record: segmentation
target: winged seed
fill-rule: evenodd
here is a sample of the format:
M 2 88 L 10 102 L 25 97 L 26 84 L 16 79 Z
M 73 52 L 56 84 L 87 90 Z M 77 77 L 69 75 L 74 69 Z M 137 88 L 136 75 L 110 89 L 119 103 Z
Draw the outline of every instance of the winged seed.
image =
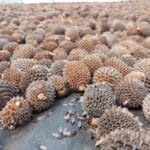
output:
M 40 145 L 39 148 L 39 150 L 47 150 L 47 147 L 43 146 L 45 145 Z

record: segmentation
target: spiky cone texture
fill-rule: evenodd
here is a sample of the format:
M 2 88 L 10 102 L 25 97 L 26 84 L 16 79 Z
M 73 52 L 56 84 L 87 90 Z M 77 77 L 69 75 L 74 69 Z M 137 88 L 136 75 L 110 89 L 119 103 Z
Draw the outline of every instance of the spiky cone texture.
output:
M 83 27 L 85 28 L 80 29 L 79 34 L 80 39 L 81 38 L 87 35 L 91 35 L 93 32 L 91 28 L 86 26 Z
M 53 34 L 64 35 L 65 33 L 65 27 L 61 25 L 56 25 L 58 26 L 54 26 L 52 30 Z
M 11 42 L 3 46 L 3 49 L 8 51 L 9 52 L 11 53 L 9 54 L 13 54 L 14 51 L 18 45 L 18 43 L 16 42 Z
M 100 35 L 100 40 L 98 41 L 102 44 L 105 44 L 106 45 L 110 48 L 115 44 L 119 42 L 119 38 L 113 34 L 109 32 L 104 32 L 104 33 Z
M 145 73 L 150 72 L 150 58 L 144 58 L 146 59 L 142 59 L 136 62 L 133 66 L 133 70 L 138 71 L 144 72 Z
M 42 21 L 44 21 L 46 18 L 47 17 L 43 14 L 39 14 L 35 16 L 37 20 Z
M 65 50 L 68 55 L 72 49 L 76 48 L 76 44 L 71 41 L 67 40 L 65 40 L 61 42 L 59 46 L 61 48 L 65 49 Z
M 52 54 L 53 58 L 53 62 L 54 61 L 65 59 L 67 58 L 67 54 L 65 50 L 61 48 L 57 48 L 59 49 L 54 50 Z
M 63 73 L 63 70 L 64 66 L 69 62 L 66 60 L 60 60 L 53 62 L 50 69 L 49 68 L 49 72 L 48 76 L 55 75 L 61 75 L 62 77 Z
M 136 28 L 140 36 L 141 34 L 143 37 L 147 37 L 150 36 L 150 24 L 147 22 L 141 22 L 137 23 L 136 27 L 138 28 Z
M 21 58 L 13 60 L 12 59 L 11 68 L 16 68 L 20 70 L 21 71 L 26 72 L 27 71 L 35 65 L 37 64 L 37 61 L 33 59 L 24 58 Z
M 25 39 L 25 33 L 22 31 L 17 31 L 15 32 L 11 35 L 12 41 L 19 43 L 23 43 L 23 42 Z
M 123 61 L 128 65 L 132 67 L 136 61 L 136 58 L 130 54 L 125 54 L 123 55 L 119 58 Z
M 118 44 L 114 45 L 116 46 L 113 46 L 111 50 L 110 50 L 106 53 L 108 57 L 115 57 L 120 58 L 122 55 L 127 54 L 130 52 L 124 47 Z
M 97 52 L 92 54 L 95 55 L 100 58 L 104 65 L 105 60 L 109 57 L 105 54 L 103 53 L 99 53 Z
M 0 64 L 0 77 L 1 75 L 4 71 L 10 67 L 11 63 L 7 61 L 1 61 Z
M 77 61 L 81 60 L 84 56 L 88 55 L 88 52 L 85 50 L 80 48 L 76 48 L 72 50 L 69 54 L 67 58 L 69 61 Z
M 41 44 L 41 48 L 48 51 L 52 51 L 57 48 L 57 43 L 53 41 L 45 41 Z
M 65 78 L 69 85 L 72 90 L 79 91 L 83 92 L 85 90 L 86 86 L 90 81 L 90 73 L 88 69 L 85 64 L 80 61 L 70 61 L 72 62 L 68 62 L 64 67 L 63 72 L 63 77 Z
M 20 88 L 20 83 L 22 78 L 24 74 L 25 73 L 16 68 L 9 68 L 5 70 L 1 76 L 1 79 L 6 80 L 10 82 L 12 84 L 19 90 Z
M 0 103 L 0 111 L 12 97 L 16 96 L 18 92 L 15 86 L 13 85 L 8 81 L 0 79 L 0 98 L 1 96 Z
M 141 44 L 146 48 L 150 49 L 150 37 L 147 37 L 146 39 L 145 37 Z
M 93 77 L 93 82 L 96 83 L 102 83 L 108 85 L 110 87 L 111 87 L 112 90 L 114 90 L 117 84 L 122 80 L 123 80 L 123 76 L 122 75 L 118 70 L 114 68 L 109 66 L 104 66 L 106 67 L 102 67 L 96 70 Z
M 31 83 L 28 87 L 26 91 L 26 97 L 28 101 L 31 105 L 34 112 L 41 112 L 47 109 L 54 104 L 56 93 L 55 89 L 52 85 L 47 82 L 42 80 L 37 80 L 39 81 L 35 81 Z
M 36 47 L 40 46 L 39 45 L 37 41 L 30 41 L 32 40 L 28 41 L 27 40 L 26 44 L 32 44 L 32 46 Z
M 143 39 L 144 38 L 139 35 L 131 35 L 130 37 L 129 35 L 129 40 L 132 40 L 136 42 L 141 44 L 141 43 Z M 124 34 L 125 35 L 125 31 Z M 124 37 L 125 37 L 126 36 L 124 36 Z
M 53 35 L 55 34 L 52 35 L 51 33 L 47 33 L 45 37 L 44 41 L 52 41 L 56 42 L 59 46 L 60 48 L 60 43 L 65 40 L 65 36 L 63 35 Z M 72 41 L 72 43 L 73 43 L 73 42 Z
M 137 44 L 138 43 L 130 39 L 127 40 L 124 40 L 120 42 L 121 45 L 125 47 L 129 50 L 132 48 L 130 47 L 136 47 Z
M 96 48 L 91 52 L 94 53 L 102 53 L 106 54 L 110 49 L 104 44 L 98 44 L 94 47 Z
M 65 36 L 66 39 L 74 42 L 78 39 L 79 35 L 79 30 L 76 28 L 70 28 L 66 31 Z
M 26 23 L 22 25 L 22 27 L 23 31 L 28 32 L 26 31 L 35 30 L 36 29 L 36 25 L 35 24 L 30 22 L 29 24 L 29 21 L 26 22 Z
M 93 21 L 89 21 L 88 26 L 93 30 L 97 29 L 96 28 L 96 23 Z
M 53 62 L 52 60 L 48 59 L 42 59 L 38 61 L 38 64 L 44 66 L 48 68 L 50 68 Z
M 20 24 L 20 23 L 19 19 L 15 18 L 11 20 L 11 24 L 12 23 L 19 26 Z
M 1 50 L 0 53 L 0 61 L 10 61 L 11 54 L 6 50 Z
M 111 66 L 115 68 L 121 73 L 122 73 L 123 76 L 127 75 L 130 71 L 131 69 L 128 65 L 121 60 L 117 58 L 113 57 L 111 58 L 109 58 L 105 60 L 104 65 L 107 66 Z
M 139 71 L 132 71 L 124 77 L 125 80 L 132 81 L 138 81 L 145 82 L 145 78 L 146 78 L 144 73 Z
M 99 57 L 93 54 L 94 55 L 88 55 L 82 58 L 81 60 L 88 68 L 92 76 L 93 76 L 94 73 L 98 68 L 103 66 L 103 63 Z
M 45 36 L 44 30 L 37 28 L 39 29 L 37 29 L 32 32 L 28 32 L 26 36 L 25 41 L 26 43 L 30 43 L 32 40 L 32 46 L 33 44 L 34 43 L 35 43 L 39 45 L 43 40 L 44 38 L 44 34 Z
M 23 98 L 18 96 L 19 97 L 14 97 L 8 102 L 7 103 L 5 107 L 1 110 L 0 115 L 0 122 L 2 123 L 3 127 L 7 128 L 11 130 L 18 126 L 22 125 L 27 122 L 31 119 L 32 112 L 32 108 L 31 108 L 29 103 L 28 102 L 28 101 Z
M 1 29 L 0 32 L 2 34 L 6 34 L 11 35 L 15 32 L 13 30 L 5 27 L 6 28 Z
M 150 94 L 150 72 L 146 72 L 148 73 L 145 73 L 145 78 L 143 82 L 145 83 L 145 88 L 146 86 L 147 92 L 149 92 Z
M 45 82 L 48 78 L 48 68 L 44 66 L 40 65 L 34 65 L 33 67 L 29 69 L 26 73 L 24 73 L 23 77 L 21 79 L 20 84 L 20 88 L 23 93 L 25 90 L 28 86 L 28 85 L 34 81 L 39 80 L 45 80 Z
M 107 135 L 106 136 L 106 137 L 101 138 L 99 142 L 98 142 L 96 146 L 98 147 L 97 150 L 115 150 L 131 150 L 135 149 L 144 150 L 149 150 L 150 144 L 150 132 L 148 131 L 141 131 L 137 132 L 132 130 L 126 129 L 122 129 L 120 130 L 116 130 Z
M 125 30 L 126 29 L 125 26 L 123 22 L 117 19 L 113 20 L 111 27 L 114 32 L 121 31 Z
M 48 82 L 55 87 L 56 91 L 58 97 L 62 97 L 67 95 L 68 91 L 67 82 L 66 81 L 62 76 L 58 75 L 52 75 L 52 76 L 48 78 Z
M 98 139 L 107 134 L 111 133 L 111 132 L 116 130 L 116 129 L 120 130 L 121 129 L 129 129 L 134 131 L 138 131 L 141 130 L 142 126 L 142 124 L 143 123 L 139 122 L 138 118 L 135 118 L 132 113 L 127 110 L 127 109 L 119 107 L 112 106 L 104 111 L 103 115 L 99 118 L 96 119 L 96 121 L 97 129 L 96 127 L 97 133 L 97 137 Z
M 138 22 L 146 22 L 150 23 L 150 18 L 149 18 L 147 13 L 145 14 L 144 14 L 140 16 L 139 17 L 137 21 Z
M 149 50 L 147 50 L 142 46 L 138 44 L 137 43 L 136 47 L 132 47 L 131 46 L 132 50 L 130 50 L 131 55 L 135 57 L 136 59 L 140 59 L 149 58 L 150 56 Z
M 94 50 L 95 46 L 94 41 L 90 38 L 83 38 L 79 41 L 78 46 L 78 48 L 84 49 L 88 52 L 92 52 L 90 51 Z
M 121 45 L 123 44 L 130 52 L 131 55 L 138 59 L 142 59 L 148 56 L 146 56 L 147 54 L 147 52 L 145 48 L 140 44 L 139 44 L 136 42 L 132 40 L 132 42 L 126 41 L 124 41 L 128 43 L 127 44 L 130 43 L 128 44 L 130 45 L 126 45 L 126 44 L 127 43 L 123 43 L 123 41 Z
M 114 37 L 115 36 L 120 39 L 122 40 L 125 39 L 126 35 L 127 37 L 126 31 L 121 32 L 123 31 L 118 31 L 114 33 Z M 130 37 L 128 38 L 132 38 L 134 37 Z M 112 33 L 112 30 L 111 31 Z M 119 41 L 120 41 L 120 40 L 119 39 Z
M 53 57 L 51 52 L 44 50 L 45 51 L 40 51 L 36 52 L 33 58 L 36 60 L 47 59 L 52 59 Z
M 33 58 L 34 54 L 35 54 L 36 50 L 31 44 L 26 44 L 22 45 L 18 48 L 15 49 L 12 56 L 13 59 L 22 58 Z
M 110 30 L 110 23 L 109 23 L 107 18 L 103 18 L 101 21 L 100 25 L 100 29 L 101 33 L 105 32 Z
M 142 107 L 144 115 L 147 121 L 150 122 L 150 94 L 149 94 L 144 98 L 143 102 Z
M 128 24 L 127 22 L 126 29 L 127 35 L 131 36 L 132 35 L 137 35 L 138 33 L 137 29 L 134 23 L 133 25 L 133 22 L 129 22 Z
M 141 81 L 137 81 L 131 80 L 133 81 L 126 80 L 124 80 L 120 82 L 116 87 L 114 92 L 116 96 L 117 100 L 117 104 L 122 106 L 127 107 L 131 109 L 137 109 L 142 107 L 142 103 L 147 92 L 145 87 Z
M 86 114 L 91 118 L 100 117 L 103 113 L 105 109 L 115 105 L 116 101 L 116 98 L 111 89 L 106 85 L 102 84 L 98 83 L 100 84 L 95 84 L 89 85 L 86 89 L 84 94 L 82 98 L 83 102 L 82 100 L 82 107 L 85 113 Z

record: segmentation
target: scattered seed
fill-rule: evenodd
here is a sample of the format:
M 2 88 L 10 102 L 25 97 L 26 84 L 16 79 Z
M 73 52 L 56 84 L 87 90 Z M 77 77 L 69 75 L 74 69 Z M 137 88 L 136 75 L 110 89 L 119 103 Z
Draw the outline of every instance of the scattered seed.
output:
M 81 121 L 78 121 L 77 126 L 78 126 L 78 130 L 80 130 L 82 128 L 82 124 Z
M 45 119 L 49 117 L 49 116 L 48 112 L 47 114 L 45 114 L 37 118 L 38 121 Z
M 77 119 L 80 120 L 85 120 L 85 118 L 81 116 L 77 116 Z
M 75 102 L 76 100 L 77 99 L 72 99 L 71 102 Z
M 63 132 L 63 128 L 61 127 L 58 128 L 59 133 L 62 133 Z
M 83 102 L 83 98 L 81 96 L 79 99 L 80 104 L 81 103 Z
M 65 104 L 61 104 L 64 106 L 68 106 L 68 104 L 64 103 Z
M 71 106 L 73 106 L 73 104 L 71 103 L 68 104 Z
M 74 125 L 76 121 L 75 117 L 71 117 L 70 122 L 72 126 Z
M 76 106 L 72 103 L 70 103 L 68 104 L 72 107 L 74 107 Z
M 77 131 L 71 131 L 70 137 L 75 136 L 77 133 Z
M 52 133 L 53 136 L 58 139 L 63 139 L 64 137 L 64 136 L 56 133 Z
M 56 133 L 52 133 L 53 136 L 57 138 L 59 137 L 59 134 Z
M 39 150 L 47 150 L 47 147 L 43 146 L 45 145 L 40 145 L 39 148 Z
M 42 120 L 44 116 L 41 116 L 37 118 L 38 121 Z
M 70 115 L 67 111 L 66 114 L 64 115 L 64 119 L 67 123 L 70 119 Z
M 66 131 L 65 133 L 64 131 L 64 136 L 67 137 L 72 137 L 76 135 L 77 133 L 77 131 Z

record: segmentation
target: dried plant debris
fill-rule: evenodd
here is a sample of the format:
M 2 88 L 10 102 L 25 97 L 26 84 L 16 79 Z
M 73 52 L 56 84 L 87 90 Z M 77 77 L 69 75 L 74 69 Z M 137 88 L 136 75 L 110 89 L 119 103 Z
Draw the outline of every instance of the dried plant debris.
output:
M 60 127 L 58 128 L 58 132 L 56 133 L 52 133 L 53 136 L 58 139 L 62 139 L 66 137 L 72 137 L 76 135 L 81 128 L 82 130 L 82 122 L 84 119 L 77 111 L 69 110 L 65 113 L 64 118 L 65 121 L 67 124 L 68 122 L 71 128 L 71 130 L 69 130 L 66 128 Z
M 77 127 L 79 131 L 82 127 L 82 121 L 83 121 L 86 119 L 81 116 L 83 115 L 81 115 L 76 111 L 75 111 L 70 110 L 66 112 L 64 116 L 64 118 L 65 122 L 70 124 L 72 126 L 77 126 Z
M 77 131 L 73 130 L 75 131 L 68 131 L 68 129 L 66 128 L 59 127 L 58 132 L 56 133 L 52 133 L 52 137 L 53 136 L 58 139 L 62 139 L 66 137 L 72 137 L 76 135 L 77 133 Z
M 38 150 L 48 150 L 46 146 L 42 145 L 38 145 Z
M 65 106 L 63 107 L 70 106 L 74 108 L 75 106 L 76 105 L 70 102 L 68 103 L 64 103 L 61 105 Z

